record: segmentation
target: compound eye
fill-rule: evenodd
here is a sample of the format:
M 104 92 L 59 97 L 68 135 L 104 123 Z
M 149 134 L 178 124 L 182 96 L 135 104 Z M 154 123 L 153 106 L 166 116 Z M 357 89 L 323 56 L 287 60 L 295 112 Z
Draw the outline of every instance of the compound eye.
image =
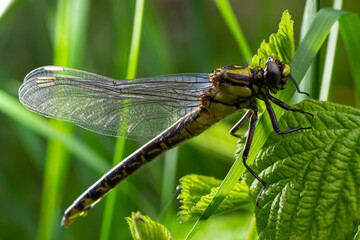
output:
M 277 64 L 269 61 L 270 62 L 267 62 L 264 73 L 267 85 L 269 86 L 267 87 L 276 87 L 280 81 L 281 77 L 281 72 Z

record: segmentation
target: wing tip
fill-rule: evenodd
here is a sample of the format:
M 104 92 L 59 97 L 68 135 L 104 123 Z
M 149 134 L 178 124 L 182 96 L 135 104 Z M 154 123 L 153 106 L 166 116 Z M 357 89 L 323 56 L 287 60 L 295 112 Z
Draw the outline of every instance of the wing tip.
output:
M 33 70 L 26 75 L 24 79 L 24 82 L 26 82 L 34 78 L 41 77 L 51 76 L 54 74 L 50 74 L 48 73 L 53 72 L 64 71 L 64 67 L 57 66 L 53 66 L 49 65 L 50 66 L 45 66 L 37 68 Z

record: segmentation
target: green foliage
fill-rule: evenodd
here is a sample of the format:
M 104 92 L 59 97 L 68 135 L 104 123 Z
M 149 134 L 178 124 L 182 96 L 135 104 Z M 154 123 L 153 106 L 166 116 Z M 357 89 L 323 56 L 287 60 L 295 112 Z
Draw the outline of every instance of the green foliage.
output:
M 63 143 L 66 147 L 72 151 L 74 155 L 78 157 L 82 162 L 100 173 L 106 171 L 110 166 L 107 162 L 77 137 L 70 134 L 65 133 L 58 130 L 49 125 L 47 121 L 38 115 L 29 111 L 23 107 L 19 101 L 15 99 L 7 93 L 1 90 L 0 91 L 0 111 L 7 114 L 12 119 L 16 122 L 30 129 L 36 133 L 46 138 L 52 138 L 57 140 Z
M 319 11 L 312 24 L 296 52 L 291 64 L 292 74 L 299 83 L 305 74 L 307 70 L 324 41 L 330 30 L 333 25 L 340 16 L 346 14 L 346 12 L 332 9 L 324 9 Z M 226 177 L 204 213 L 198 221 L 202 224 L 204 224 L 202 220 L 208 219 L 225 198 L 245 170 L 240 160 L 242 153 L 240 155 L 239 153 L 236 161 Z M 283 29 L 278 36 L 273 35 L 273 39 L 279 37 L 270 41 L 277 44 L 272 44 L 273 49 L 271 49 L 269 44 L 263 43 L 259 52 L 262 54 L 275 53 L 272 55 L 285 56 L 292 56 L 291 49 L 286 49 L 286 47 L 279 47 L 279 46 L 283 40 L 285 46 L 293 46 L 293 37 L 286 37 L 282 34 L 292 33 L 292 31 L 287 30 L 292 24 L 287 12 L 284 12 L 284 19 L 287 19 L 286 23 L 280 24 Z M 248 159 L 248 163 L 251 163 L 265 142 L 272 129 L 269 117 L 265 113 L 256 127 L 254 138 Z M 294 85 L 279 95 L 279 98 L 285 102 L 289 102 L 295 90 Z M 279 118 L 286 111 L 277 107 L 275 110 L 275 115 Z M 188 236 L 191 238 L 198 229 L 197 222 Z M 276 51 L 285 51 L 286 54 L 278 52 Z M 260 60 L 255 60 L 254 65 Z M 292 39 L 290 41 L 285 39 Z M 290 60 L 284 60 L 285 62 Z
M 180 179 L 180 183 L 179 187 L 181 190 L 179 197 L 181 205 L 179 213 L 179 220 L 184 221 L 195 220 L 199 218 L 206 208 L 213 197 L 218 188 L 222 181 L 211 177 L 191 174 L 187 175 Z M 238 182 L 230 192 L 225 199 L 221 205 L 213 214 L 221 214 L 241 208 L 248 207 L 249 199 L 249 190 L 247 185 L 243 182 Z
M 158 160 L 124 182 L 115 190 L 121 193 L 114 206 L 114 217 L 102 212 L 103 204 L 97 205 L 86 218 L 76 222 L 71 228 L 60 228 L 58 223 L 65 208 L 94 181 L 110 168 L 110 162 L 104 161 L 113 157 L 114 140 L 91 133 L 81 129 L 76 129 L 76 136 L 60 132 L 50 125 L 47 120 L 28 111 L 19 104 L 16 93 L 25 75 L 31 70 L 39 66 L 54 64 L 52 54 L 55 47 L 55 26 L 58 30 L 71 24 L 73 29 L 70 40 L 63 50 L 56 50 L 64 56 L 56 59 L 78 58 L 68 63 L 77 68 L 120 79 L 125 78 L 130 44 L 131 29 L 135 17 L 140 15 L 135 13 L 135 1 L 97 1 L 77 0 L 69 10 L 70 16 L 63 16 L 64 24 L 56 24 L 60 4 L 66 1 L 43 1 L 41 5 L 36 1 L 15 1 L 0 17 L 0 47 L 2 56 L 0 60 L 0 149 L 2 154 L 0 164 L 0 188 L 1 200 L 0 239 L 35 239 L 39 230 L 50 232 L 52 239 L 96 239 L 105 228 L 109 229 L 107 235 L 115 239 L 127 239 L 130 234 L 123 216 L 130 215 L 131 210 L 140 209 L 152 214 L 158 214 L 160 209 L 165 212 L 160 221 L 169 228 L 176 239 L 184 239 L 190 223 L 178 225 L 173 212 L 177 210 L 175 197 L 166 209 L 159 205 L 162 190 L 158 190 L 162 180 L 161 167 L 162 162 Z M 249 59 L 249 49 L 255 49 L 268 32 L 276 32 L 274 22 L 284 9 L 291 9 L 295 23 L 295 37 L 297 36 L 303 14 L 301 1 L 287 2 L 281 7 L 267 0 L 258 5 L 254 2 L 231 1 L 231 7 L 227 1 L 204 2 L 200 1 L 178 2 L 175 9 L 164 0 L 154 2 L 148 0 L 144 9 L 144 22 L 137 75 L 141 77 L 182 72 L 208 72 L 217 67 L 237 63 L 244 64 L 243 58 Z M 350 15 L 339 18 L 339 28 L 348 56 L 348 62 L 340 40 L 336 47 L 336 55 L 329 95 L 329 100 L 355 105 L 355 98 L 359 99 L 359 16 Z M 221 129 L 217 126 L 211 129 L 214 140 L 209 138 L 209 131 L 178 149 L 181 164 L 173 178 L 192 172 L 222 177 L 231 159 L 231 136 L 227 139 L 228 126 L 222 122 Z M 61 181 L 66 181 L 66 188 L 54 199 L 58 202 L 55 214 L 46 219 L 55 223 L 49 228 L 39 223 L 39 208 L 54 204 L 40 199 L 42 186 L 46 185 L 58 191 L 57 184 L 43 179 L 46 143 L 51 137 L 60 140 L 72 153 L 71 172 L 60 177 Z M 323 51 L 319 51 L 330 29 L 343 12 L 332 9 L 324 9 L 318 13 L 306 37 L 300 44 L 291 65 L 292 74 L 299 83 L 311 62 L 323 60 Z M 240 238 L 248 231 L 247 227 L 238 230 L 224 219 L 231 216 L 228 221 L 234 223 L 233 219 L 240 219 L 246 214 L 242 211 L 217 217 L 211 221 L 200 221 L 191 234 L 195 233 L 199 226 L 205 226 L 197 235 L 200 239 L 218 239 L 214 233 L 233 232 Z M 227 202 L 227 195 L 245 170 L 238 159 L 219 191 L 201 219 L 206 219 L 212 215 L 223 199 Z M 258 123 L 248 162 L 252 160 L 273 131 L 266 112 Z M 288 104 L 296 91 L 291 83 L 286 89 L 276 96 Z M 351 11 L 359 8 L 359 1 L 348 1 L 343 7 Z M 56 176 L 62 171 L 48 166 L 47 176 Z M 256 239 L 254 222 L 248 239 Z M 252 201 L 256 201 L 256 186 L 254 182 L 252 189 Z M 279 120 L 284 111 L 275 107 L 276 114 Z M 360 238 L 359 230 L 354 229 L 355 240 Z M 312 86 L 319 85 L 319 78 L 314 78 Z M 257 221 L 262 219 L 261 212 L 257 209 Z M 321 72 L 322 64 L 316 65 L 316 71 Z M 244 227 L 249 222 L 250 216 L 245 223 L 235 225 Z M 208 233 L 209 238 L 201 238 L 204 231 Z M 136 146 L 127 146 L 129 154 Z M 341 224 L 344 214 L 336 217 Z M 59 153 L 51 152 L 49 159 Z M 203 195 L 210 195 L 210 187 Z M 101 223 L 102 216 L 109 221 Z M 176 183 L 171 179 L 167 178 L 167 182 Z M 199 195 L 192 205 L 196 205 Z M 224 235 L 222 239 L 231 239 Z M 44 211 L 47 215 L 53 212 Z M 64 39 L 70 35 L 64 34 Z M 268 219 L 269 214 L 263 218 Z
M 133 239 L 136 240 L 168 240 L 172 239 L 170 232 L 168 231 L 166 227 L 150 219 L 150 217 L 142 215 L 138 212 L 136 213 L 132 212 L 131 217 L 132 218 L 128 217 L 126 219 L 129 225 Z
M 318 11 L 319 11 L 319 1 L 315 1 L 307 0 L 304 7 L 302 19 L 301 24 L 300 37 L 300 41 L 301 41 L 307 32 Z M 308 93 L 314 98 L 315 94 L 313 92 L 317 90 L 312 87 L 320 85 L 319 84 L 318 77 L 317 78 L 318 71 L 317 66 L 315 60 L 311 65 L 307 71 L 306 75 L 303 78 L 300 85 L 299 86 L 302 90 Z M 306 99 L 306 96 L 302 95 L 294 95 L 293 100 L 293 102 L 299 102 Z
M 289 129 L 299 126 L 312 126 L 312 131 L 303 131 L 285 135 L 271 134 L 251 166 L 268 185 L 259 202 L 260 208 L 255 209 L 259 239 L 343 239 L 351 234 L 360 218 L 358 193 L 360 192 L 360 146 L 359 142 L 360 134 L 360 110 L 347 106 L 325 102 L 320 102 L 312 100 L 308 100 L 294 106 L 314 114 L 314 118 L 289 111 L 285 113 L 279 122 L 281 129 Z M 248 173 L 245 173 L 246 181 L 250 187 L 251 198 L 255 202 L 262 185 Z
M 279 26 L 278 32 L 275 34 L 271 34 L 267 43 L 264 39 L 258 50 L 256 55 L 252 59 L 250 65 L 254 67 L 258 66 L 260 62 L 261 67 L 265 68 L 266 59 L 270 56 L 276 56 L 282 61 L 288 64 L 290 63 L 294 56 L 295 47 L 294 43 L 293 28 L 293 21 L 291 20 L 291 16 L 288 11 L 285 11 L 282 16 Z
M 292 70 L 292 74 L 297 81 L 301 81 L 301 80 L 307 71 L 309 67 L 315 58 L 319 50 L 329 33 L 332 27 L 336 22 L 339 18 L 347 14 L 347 12 L 330 8 L 321 9 L 316 15 L 311 25 L 308 30 L 297 49 L 296 48 L 296 53 L 291 63 Z M 287 93 L 289 101 L 293 94 L 294 90 Z
M 251 51 L 249 46 L 243 33 L 238 21 L 237 22 L 236 17 L 232 9 L 228 0 L 216 0 L 214 1 L 218 8 L 222 16 L 233 35 L 236 41 L 241 53 L 242 53 L 243 57 L 246 61 L 250 60 L 251 56 Z
M 360 40 L 360 20 L 358 16 L 354 14 L 350 14 L 343 17 L 339 20 L 340 28 L 341 35 L 343 40 L 346 47 L 353 78 L 354 78 L 354 84 L 357 100 L 357 106 L 360 106 L 360 67 L 359 69 L 360 63 L 360 44 L 359 46 Z
M 353 239 L 355 240 L 359 240 L 360 238 L 360 226 L 359 226 L 357 231 Z

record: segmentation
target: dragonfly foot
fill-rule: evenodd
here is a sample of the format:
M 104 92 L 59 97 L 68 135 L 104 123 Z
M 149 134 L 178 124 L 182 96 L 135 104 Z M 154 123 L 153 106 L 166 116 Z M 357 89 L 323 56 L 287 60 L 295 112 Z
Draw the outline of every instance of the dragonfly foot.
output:
M 263 208 L 259 206 L 259 201 L 266 187 L 266 183 L 264 182 L 263 186 L 257 198 L 256 205 L 259 209 L 261 209 Z

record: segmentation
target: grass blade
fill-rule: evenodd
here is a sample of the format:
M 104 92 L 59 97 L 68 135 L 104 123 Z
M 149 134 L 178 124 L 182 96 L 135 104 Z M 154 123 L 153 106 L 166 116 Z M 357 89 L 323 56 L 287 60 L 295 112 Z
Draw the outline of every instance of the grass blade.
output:
M 135 78 L 136 74 L 140 44 L 142 25 L 143 19 L 143 15 L 145 0 L 137 0 L 136 3 L 134 21 L 131 43 L 129 58 L 128 68 L 126 78 L 128 79 Z M 112 191 L 107 198 L 105 205 L 103 220 L 100 237 L 101 240 L 109 239 L 110 235 L 111 225 L 112 220 L 115 206 L 116 198 L 116 191 Z M 116 141 L 116 145 L 113 160 L 113 165 L 116 165 L 124 156 L 124 151 L 126 144 L 126 140 L 122 138 L 118 138 Z
M 307 0 L 305 5 L 302 23 L 301 26 L 300 39 L 301 41 L 304 37 L 316 15 L 318 11 L 319 7 L 319 1 L 317 0 Z M 312 88 L 312 84 L 315 78 L 315 72 L 314 68 L 315 68 L 314 62 L 309 68 L 302 81 L 299 85 L 301 90 L 309 93 L 312 97 L 314 93 Z M 295 95 L 293 99 L 293 102 L 299 102 L 307 98 L 303 95 Z
M 228 0 L 215 0 L 215 3 L 219 10 L 225 22 L 229 28 L 235 39 L 238 45 L 240 51 L 245 61 L 248 62 L 252 59 L 252 54 L 248 43 L 238 22 L 234 13 Z
M 166 211 L 166 209 L 169 205 L 174 191 L 176 188 L 176 178 L 175 180 L 177 167 L 178 157 L 178 148 L 176 148 L 165 153 L 164 165 L 162 183 L 161 196 L 160 201 L 161 199 L 161 209 L 165 209 L 163 210 Z M 168 211 L 166 213 L 167 216 L 173 216 L 175 215 Z
M 49 138 L 46 152 L 43 185 L 38 229 L 37 237 L 39 240 L 44 239 L 51 239 L 53 234 L 56 215 L 56 208 L 60 194 L 61 189 L 60 182 L 62 177 L 64 177 L 65 169 L 67 168 L 69 160 L 69 151 L 59 141 Z M 69 33 L 66 31 L 69 24 L 68 23 L 66 14 L 69 7 L 69 1 L 58 1 L 56 14 L 55 27 L 55 46 L 54 63 L 60 65 L 68 65 L 68 55 L 69 51 L 68 40 Z M 65 124 L 56 120 L 50 120 L 50 125 L 57 130 L 68 134 L 72 133 L 70 129 L 66 129 Z
M 10 6 L 13 2 L 13 0 L 3 0 L 0 4 L 0 19 L 1 17 Z
M 330 34 L 329 35 L 327 48 L 326 53 L 324 66 L 323 75 L 321 83 L 319 98 L 319 100 L 325 101 L 328 100 L 329 93 L 330 89 L 332 72 L 333 68 L 337 41 L 339 28 L 339 24 L 335 23 L 331 30 Z M 341 9 L 342 5 L 342 0 L 335 0 L 334 3 L 334 8 L 337 9 Z
M 129 58 L 127 74 L 126 78 L 128 79 L 135 78 L 136 74 L 140 45 L 141 34 L 143 17 L 144 4 L 145 0 L 137 0 L 136 3 L 134 20 L 133 31 L 132 35 L 130 51 Z
M 86 23 L 86 12 L 88 8 L 87 0 L 79 0 L 75 1 L 66 0 L 62 1 L 58 1 L 55 24 L 55 40 L 54 65 L 71 66 L 76 62 L 79 62 L 82 55 L 80 46 L 85 46 L 80 42 L 85 40 L 83 36 Z M 59 141 L 54 139 L 49 139 L 48 142 L 45 164 L 44 181 L 41 204 L 38 232 L 38 239 L 51 239 L 55 220 L 60 216 L 56 216 L 56 211 L 62 191 L 62 180 L 66 174 L 69 162 L 70 152 L 68 148 Z M 71 134 L 74 125 L 51 119 L 50 123 L 54 128 L 67 134 Z M 75 51 L 73 47 L 77 47 L 76 52 L 79 55 L 70 55 Z
M 257 240 L 258 238 L 258 236 L 256 228 L 256 219 L 254 215 L 252 221 L 251 225 L 247 239 L 248 240 Z
M 359 69 L 360 63 L 360 45 L 359 47 L 360 39 L 360 31 L 359 33 L 360 25 L 360 21 L 358 16 L 354 14 L 350 14 L 350 15 L 342 17 L 339 21 L 340 25 L 340 32 L 346 48 L 350 66 L 354 80 L 355 93 L 357 94 L 357 106 L 360 107 L 360 67 Z
M 40 116 L 25 109 L 16 98 L 5 92 L 0 89 L 0 110 L 5 114 L 20 124 L 45 138 L 49 138 L 56 139 L 66 146 L 66 147 L 72 151 L 75 156 L 79 158 L 84 164 L 90 167 L 95 171 L 99 173 L 103 173 L 105 171 L 110 167 L 106 160 L 102 158 L 95 152 L 81 141 L 73 135 L 64 133 L 59 131 L 51 126 L 47 120 Z
M 318 12 L 311 26 L 297 50 L 291 65 L 292 75 L 299 81 L 302 79 L 328 34 L 333 25 L 340 16 L 346 14 L 346 12 L 332 9 L 323 9 Z M 238 158 L 233 165 L 222 183 L 218 191 L 201 217 L 195 224 L 189 233 L 186 239 L 191 239 L 195 234 L 212 214 L 225 198 L 228 193 L 233 187 L 244 172 L 245 168 L 242 163 L 242 160 Z M 270 120 L 267 114 L 263 114 L 256 128 L 253 141 L 247 163 L 250 164 L 254 159 L 256 155 L 265 142 L 272 129 Z M 279 94 L 280 99 L 285 102 L 289 102 L 291 99 L 295 91 L 295 86 L 290 85 L 286 91 Z M 275 113 L 279 119 L 284 112 L 284 109 L 276 108 Z

